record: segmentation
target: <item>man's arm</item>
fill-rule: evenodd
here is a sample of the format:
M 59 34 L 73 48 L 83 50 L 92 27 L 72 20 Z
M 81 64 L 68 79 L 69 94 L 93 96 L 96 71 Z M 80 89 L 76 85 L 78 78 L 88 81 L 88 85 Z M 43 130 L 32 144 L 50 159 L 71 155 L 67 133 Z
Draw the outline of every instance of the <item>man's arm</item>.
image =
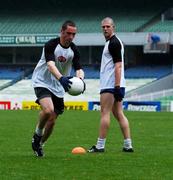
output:
M 63 87 L 66 93 L 69 89 L 70 88 L 70 84 L 72 84 L 72 83 L 69 79 L 69 78 L 62 75 L 59 71 L 55 65 L 55 62 L 53 61 L 48 61 L 47 63 L 48 69 L 55 77 L 55 78 L 59 80 L 59 81 Z
M 116 87 L 120 86 L 121 76 L 122 62 L 116 62 L 115 65 L 115 87 L 118 86 Z
M 122 63 L 123 62 L 118 62 L 116 63 L 115 64 L 115 89 L 114 96 L 116 101 L 122 101 L 122 100 L 124 97 L 123 92 L 120 86 L 121 78 Z
M 55 78 L 59 80 L 62 76 L 62 75 L 59 71 L 55 65 L 55 62 L 53 61 L 48 61 L 47 63 L 48 69 L 55 77 Z
M 73 64 L 73 68 L 75 69 L 76 73 L 76 77 L 78 77 L 82 79 L 84 79 L 84 71 L 82 69 L 80 62 L 80 53 L 77 47 L 73 42 L 71 47 L 74 52 L 74 57 L 72 62 Z

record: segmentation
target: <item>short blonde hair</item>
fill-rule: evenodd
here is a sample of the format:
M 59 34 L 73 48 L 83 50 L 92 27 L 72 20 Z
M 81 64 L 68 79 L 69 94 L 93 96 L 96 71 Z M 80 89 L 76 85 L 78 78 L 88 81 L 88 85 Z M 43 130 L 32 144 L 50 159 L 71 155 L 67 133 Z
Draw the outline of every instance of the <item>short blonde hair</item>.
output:
M 105 21 L 110 21 L 114 28 L 115 26 L 113 19 L 109 17 L 105 17 L 101 22 L 102 23 Z

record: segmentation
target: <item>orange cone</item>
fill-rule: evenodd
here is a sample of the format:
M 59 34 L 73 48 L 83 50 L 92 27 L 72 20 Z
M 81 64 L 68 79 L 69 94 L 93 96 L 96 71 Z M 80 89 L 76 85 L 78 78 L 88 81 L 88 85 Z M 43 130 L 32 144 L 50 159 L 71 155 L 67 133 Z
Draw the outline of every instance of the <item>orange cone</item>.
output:
M 72 154 L 85 154 L 86 152 L 86 150 L 84 148 L 80 147 L 76 147 L 72 149 Z

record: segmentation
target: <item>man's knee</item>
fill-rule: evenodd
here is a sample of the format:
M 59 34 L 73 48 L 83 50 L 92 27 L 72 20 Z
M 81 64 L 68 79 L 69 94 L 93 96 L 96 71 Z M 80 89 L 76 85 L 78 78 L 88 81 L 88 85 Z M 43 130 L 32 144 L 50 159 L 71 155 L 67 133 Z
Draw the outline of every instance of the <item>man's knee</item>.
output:
M 47 108 L 43 109 L 43 111 L 44 115 L 48 118 L 54 118 L 54 113 L 55 115 L 54 109 L 50 108 Z

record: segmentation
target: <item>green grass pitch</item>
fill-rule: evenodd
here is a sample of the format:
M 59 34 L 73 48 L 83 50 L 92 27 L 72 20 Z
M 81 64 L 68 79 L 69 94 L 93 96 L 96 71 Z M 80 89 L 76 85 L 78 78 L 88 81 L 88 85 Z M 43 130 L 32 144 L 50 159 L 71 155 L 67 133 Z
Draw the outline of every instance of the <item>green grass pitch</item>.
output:
M 64 114 L 57 119 L 56 125 L 53 133 L 44 148 L 45 154 L 45 158 L 35 158 L 31 149 L 31 139 L 37 121 L 38 111 L 0 111 L 0 179 L 3 180 L 73 180 L 114 180 L 123 179 L 140 180 L 147 179 L 152 180 L 173 179 L 173 173 L 172 169 L 173 165 L 173 113 L 163 112 L 154 113 L 152 112 L 125 112 L 130 122 L 132 138 L 133 138 L 134 153 L 125 153 L 121 151 L 123 139 L 117 122 L 111 117 L 112 121 L 106 143 L 106 152 L 101 154 L 93 154 L 75 155 L 71 154 L 72 147 L 81 146 L 87 149 L 91 146 L 95 144 L 98 134 L 99 121 L 100 115 L 98 111 L 65 111 Z

